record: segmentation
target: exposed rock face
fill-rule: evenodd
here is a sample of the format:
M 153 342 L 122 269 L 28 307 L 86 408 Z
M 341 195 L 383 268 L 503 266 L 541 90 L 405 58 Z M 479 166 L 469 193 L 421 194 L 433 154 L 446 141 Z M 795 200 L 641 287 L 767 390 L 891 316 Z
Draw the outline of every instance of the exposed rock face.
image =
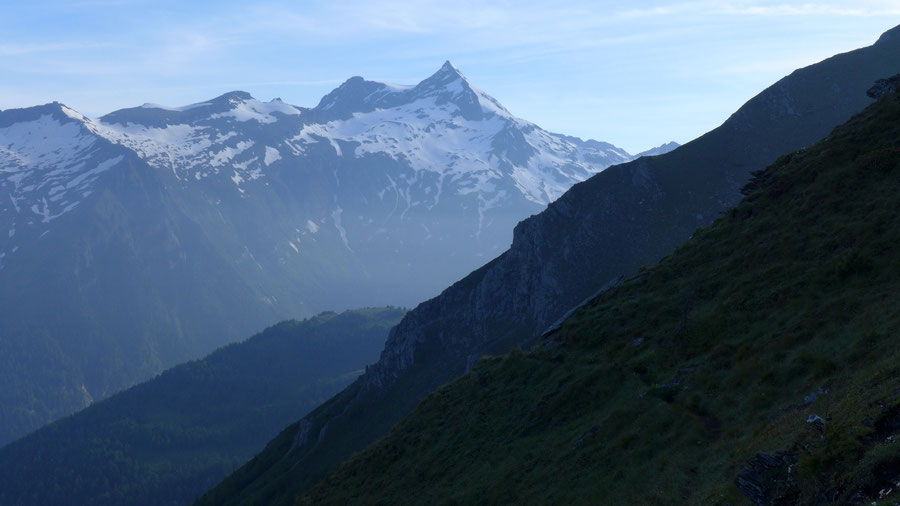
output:
M 876 99 L 887 93 L 892 93 L 896 92 L 898 84 L 900 84 L 900 74 L 898 74 L 886 79 L 880 79 L 876 81 L 875 85 L 870 88 L 866 93 L 870 98 Z
M 517 224 L 511 249 L 409 313 L 392 332 L 379 361 L 353 385 L 303 420 L 319 428 L 330 422 L 329 434 L 314 444 L 297 445 L 285 455 L 263 454 L 260 458 L 271 463 L 270 473 L 259 464 L 241 470 L 203 499 L 221 505 L 228 497 L 216 494 L 231 487 L 250 489 L 274 502 L 291 502 L 278 485 L 289 481 L 293 493 L 313 483 L 321 474 L 384 433 L 429 391 L 466 371 L 472 356 L 506 351 L 512 346 L 528 346 L 557 318 L 602 286 L 658 260 L 740 198 L 740 189 L 754 172 L 766 167 L 779 155 L 813 143 L 870 103 L 864 93 L 874 80 L 900 70 L 900 39 L 884 36 L 876 45 L 837 56 L 794 72 L 749 101 L 717 129 L 669 153 L 614 166 L 569 190 L 541 213 Z M 255 483 L 254 476 L 266 477 Z
M 779 452 L 774 456 L 763 452 L 759 452 L 748 460 L 746 465 L 735 480 L 735 487 L 755 505 L 794 504 L 796 497 L 789 492 L 792 487 L 791 476 L 791 467 L 797 460 L 797 456 L 791 453 Z

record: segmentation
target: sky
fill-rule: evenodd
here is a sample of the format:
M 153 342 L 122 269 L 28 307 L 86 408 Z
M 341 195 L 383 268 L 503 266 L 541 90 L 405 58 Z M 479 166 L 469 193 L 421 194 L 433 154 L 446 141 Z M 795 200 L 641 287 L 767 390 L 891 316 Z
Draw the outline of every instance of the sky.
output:
M 476 86 L 499 100 L 512 113 L 555 132 L 609 142 L 634 153 L 668 141 L 686 142 L 719 125 L 743 103 L 791 71 L 836 54 L 872 44 L 881 33 L 900 23 L 900 1 L 783 2 L 779 1 L 546 1 L 390 0 L 304 1 L 34 0 L 30 2 L 5 2 L 0 17 L 0 110 L 59 101 L 91 117 L 149 102 L 174 106 L 200 102 L 232 90 L 245 90 L 262 101 L 278 97 L 295 105 L 311 107 L 347 78 L 358 75 L 374 80 L 413 85 L 437 71 L 448 59 Z

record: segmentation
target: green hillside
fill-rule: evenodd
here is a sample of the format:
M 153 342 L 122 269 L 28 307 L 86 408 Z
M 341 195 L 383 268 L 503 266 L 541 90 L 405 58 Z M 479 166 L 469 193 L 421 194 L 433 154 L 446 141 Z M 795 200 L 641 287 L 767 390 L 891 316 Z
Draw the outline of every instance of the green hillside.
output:
M 792 504 L 878 502 L 900 476 L 900 356 L 900 136 L 900 97 L 893 93 L 882 98 L 813 147 L 780 158 L 747 186 L 748 197 L 657 264 L 590 302 L 533 350 L 482 359 L 464 376 L 430 394 L 385 437 L 351 459 L 297 501 L 302 504 L 503 503 L 562 504 L 742 504 L 749 501 L 735 483 L 762 503 Z M 900 495 L 896 490 L 880 502 L 893 503 Z
M 204 359 L 176 366 L 153 379 L 120 393 L 0 449 L 0 505 L 126 505 L 175 505 L 188 503 L 258 452 L 279 430 L 346 386 L 377 358 L 391 327 L 398 323 L 406 311 L 396 308 L 377 308 L 324 314 L 302 321 L 285 321 L 269 328 L 246 341 L 221 348 Z
M 900 30 L 900 26 L 884 33 L 874 45 L 835 56 L 791 73 L 752 98 L 716 129 L 664 155 L 643 158 L 609 168 L 575 186 L 541 212 L 517 224 L 510 249 L 443 291 L 440 295 L 415 307 L 392 333 L 381 359 L 346 390 L 290 427 L 254 459 L 204 496 L 197 504 L 215 506 L 253 502 L 290 506 L 296 494 L 314 484 L 344 461 L 385 435 L 426 396 L 439 386 L 465 373 L 479 356 L 505 354 L 515 347 L 529 348 L 547 328 L 600 289 L 637 272 L 640 266 L 654 264 L 736 203 L 752 173 L 771 165 L 780 155 L 814 144 L 872 103 L 865 93 L 875 80 L 900 72 Z

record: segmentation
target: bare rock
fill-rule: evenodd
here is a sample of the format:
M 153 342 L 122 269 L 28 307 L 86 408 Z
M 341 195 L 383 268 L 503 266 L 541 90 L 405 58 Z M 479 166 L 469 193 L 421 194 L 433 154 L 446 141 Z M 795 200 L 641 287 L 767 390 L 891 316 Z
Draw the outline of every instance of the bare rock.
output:
M 757 452 L 755 456 L 747 460 L 747 464 L 740 472 L 735 481 L 736 488 L 755 505 L 795 504 L 796 492 L 791 476 L 791 468 L 797 460 L 797 454 L 785 452 L 778 452 L 775 456 L 762 452 Z

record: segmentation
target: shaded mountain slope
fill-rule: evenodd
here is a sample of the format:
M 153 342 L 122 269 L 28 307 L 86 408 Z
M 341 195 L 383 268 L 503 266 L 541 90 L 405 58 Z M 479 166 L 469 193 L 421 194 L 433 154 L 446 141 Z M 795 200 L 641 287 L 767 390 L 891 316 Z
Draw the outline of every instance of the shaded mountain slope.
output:
M 201 499 L 197 504 L 290 503 L 294 494 L 318 480 L 322 474 L 385 433 L 429 391 L 464 372 L 481 354 L 505 352 L 512 346 L 530 344 L 547 327 L 575 305 L 643 265 L 653 263 L 737 201 L 750 173 L 772 163 L 778 154 L 812 144 L 871 102 L 864 94 L 874 80 L 900 71 L 900 28 L 885 33 L 875 45 L 840 55 L 792 73 L 749 101 L 717 129 L 669 153 L 614 166 L 571 189 L 541 213 L 517 224 L 511 249 L 409 313 L 393 331 L 380 360 L 350 387 L 273 440 L 265 451 Z
M 5 243 L 11 253 L 0 258 L 0 319 L 0 445 L 39 426 L 155 374 L 168 365 L 202 353 L 257 330 L 277 317 L 255 286 L 239 276 L 231 262 L 218 251 L 208 234 L 183 212 L 147 164 L 125 149 L 94 137 L 86 157 L 70 161 L 84 170 L 67 181 L 42 183 L 70 188 L 63 198 L 43 207 L 48 215 L 31 221 L 10 221 Z M 53 104 L 38 111 L 43 118 L 57 118 L 62 126 L 77 123 L 64 113 L 64 106 Z M 106 164 L 111 166 L 86 188 L 77 188 L 90 180 L 84 176 Z M 37 206 L 20 193 L 17 206 Z M 89 138 L 89 133 L 81 129 L 79 139 Z M 1 120 L 18 111 L 3 111 Z M 0 222 L 12 216 L 1 213 Z M 65 203 L 66 212 L 55 209 Z
M 366 365 L 376 360 L 391 327 L 401 319 L 404 310 L 387 308 L 321 314 L 308 320 L 282 322 L 245 341 L 219 349 L 202 360 L 179 365 L 150 380 L 93 405 L 76 414 L 56 422 L 0 449 L 0 504 L 145 505 L 186 504 L 248 459 L 287 423 L 301 416 L 355 379 Z
M 784 156 L 752 180 L 744 200 L 657 264 L 587 303 L 535 350 L 482 359 L 469 373 L 432 393 L 385 437 L 356 456 L 309 491 L 300 504 L 417 504 L 436 503 L 545 504 L 824 504 L 895 504 L 900 470 L 900 357 L 896 343 L 900 322 L 900 95 L 887 95 L 813 147 Z

